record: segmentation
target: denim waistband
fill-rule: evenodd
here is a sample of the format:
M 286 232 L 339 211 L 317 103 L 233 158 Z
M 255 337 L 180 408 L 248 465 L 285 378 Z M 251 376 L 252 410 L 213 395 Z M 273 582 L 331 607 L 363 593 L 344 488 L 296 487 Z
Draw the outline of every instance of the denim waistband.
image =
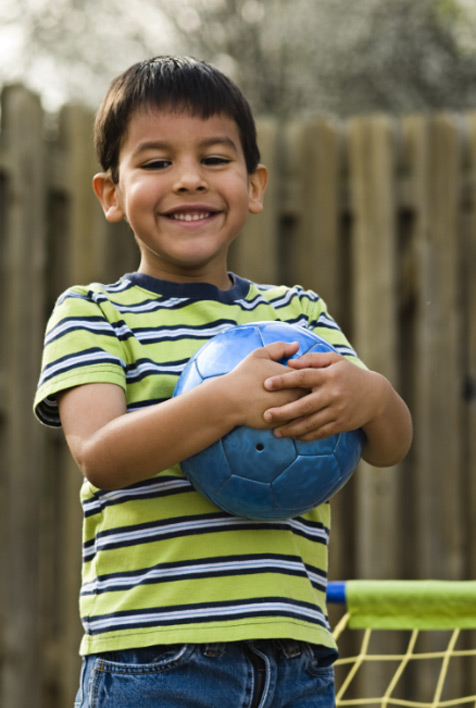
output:
M 288 659 L 299 657 L 306 651 L 311 650 L 315 656 L 321 659 L 323 663 L 330 664 L 334 662 L 338 655 L 334 649 L 319 645 L 311 645 L 307 642 L 286 638 L 281 638 L 277 639 L 266 639 L 248 640 L 233 642 L 210 643 L 202 645 L 202 652 L 207 656 L 220 656 L 227 652 L 227 648 L 237 648 L 241 647 L 246 651 L 251 648 L 255 648 L 264 653 L 271 653 L 280 652 Z
M 264 651 L 271 649 L 273 651 L 280 650 L 287 658 L 291 658 L 302 655 L 303 647 L 306 643 L 291 639 L 260 639 L 258 640 L 249 640 L 233 642 L 208 643 L 202 646 L 203 653 L 208 656 L 219 656 L 226 652 L 227 648 L 232 646 L 234 648 L 241 647 L 246 648 L 253 646 Z

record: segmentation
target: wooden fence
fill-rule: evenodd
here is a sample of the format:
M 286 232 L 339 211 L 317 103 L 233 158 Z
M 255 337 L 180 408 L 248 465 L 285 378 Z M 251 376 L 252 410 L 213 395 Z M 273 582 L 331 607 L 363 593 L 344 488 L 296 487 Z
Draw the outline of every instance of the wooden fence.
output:
M 272 171 L 264 214 L 252 218 L 232 252 L 231 269 L 262 282 L 298 283 L 318 290 L 368 365 L 389 377 L 409 403 L 415 422 L 415 443 L 405 463 L 385 471 L 364 465 L 334 501 L 331 578 L 420 578 L 467 579 L 476 577 L 476 172 L 476 114 L 447 114 L 393 118 L 386 116 L 359 117 L 345 122 L 322 119 L 298 119 L 283 125 L 271 120 L 258 121 L 263 159 Z M 70 284 L 98 279 L 109 282 L 138 265 L 136 248 L 126 226 L 107 225 L 91 189 L 91 177 L 96 168 L 91 145 L 92 116 L 82 107 L 65 107 L 56 126 L 42 111 L 38 98 L 18 85 L 4 89 L 1 102 L 0 165 L 0 444 L 2 449 L 0 475 L 0 706 L 6 708 L 64 708 L 72 705 L 78 677 L 79 626 L 77 604 L 80 563 L 79 473 L 74 467 L 59 434 L 42 428 L 32 417 L 31 406 L 38 375 L 45 321 L 58 294 Z

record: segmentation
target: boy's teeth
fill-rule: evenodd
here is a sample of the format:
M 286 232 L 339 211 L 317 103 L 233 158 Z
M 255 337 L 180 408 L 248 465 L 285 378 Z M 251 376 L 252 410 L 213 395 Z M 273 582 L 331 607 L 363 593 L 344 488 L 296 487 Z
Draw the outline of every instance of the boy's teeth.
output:
M 209 212 L 199 213 L 185 213 L 175 213 L 172 215 L 173 219 L 178 220 L 190 222 L 191 221 L 197 221 L 206 218 L 210 215 Z

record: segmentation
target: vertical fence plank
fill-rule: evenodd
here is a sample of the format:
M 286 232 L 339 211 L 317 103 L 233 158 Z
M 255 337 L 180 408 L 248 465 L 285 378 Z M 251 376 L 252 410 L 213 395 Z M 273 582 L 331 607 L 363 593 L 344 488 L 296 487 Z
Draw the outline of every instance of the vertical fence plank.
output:
M 40 704 L 41 671 L 39 597 L 39 576 L 40 495 L 43 472 L 43 437 L 31 414 L 31 407 L 40 360 L 43 319 L 45 221 L 44 202 L 44 169 L 43 116 L 39 100 L 21 87 L 12 87 L 4 92 L 2 104 L 3 141 L 7 167 L 6 188 L 6 215 L 2 222 L 5 227 L 4 261 L 2 269 L 5 280 L 3 296 L 7 305 L 4 324 L 9 335 L 3 338 L 6 371 L 5 386 L 7 421 L 6 449 L 2 450 L 2 464 L 8 502 L 5 507 L 6 533 L 2 546 L 2 572 L 7 580 L 6 603 L 2 604 L 4 635 L 4 649 L 0 704 L 8 708 L 37 708 Z
M 68 284 L 86 282 L 92 279 L 99 279 L 102 275 L 101 271 L 102 263 L 100 259 L 102 245 L 95 228 L 95 220 L 99 206 L 93 197 L 91 184 L 96 165 L 92 142 L 93 122 L 90 112 L 80 106 L 67 106 L 62 112 L 60 120 L 60 143 L 64 149 L 63 160 L 63 172 L 68 199 L 69 221 L 69 239 L 67 280 Z
M 462 375 L 460 263 L 460 214 L 461 182 L 460 178 L 461 158 L 458 124 L 447 115 L 428 118 L 409 118 L 406 124 L 407 139 L 413 156 L 415 213 L 414 235 L 419 289 L 415 327 L 416 352 L 415 357 L 415 422 L 416 434 L 415 473 L 417 480 L 416 493 L 418 500 L 416 525 L 418 545 L 416 575 L 452 579 L 462 578 L 464 568 L 463 528 L 455 521 L 461 518 L 461 397 Z
M 63 278 L 60 289 L 76 284 L 102 279 L 104 244 L 104 231 L 97 228 L 100 209 L 92 191 L 91 182 L 96 166 L 92 143 L 92 116 L 87 110 L 79 106 L 68 106 L 62 112 L 60 119 L 61 179 L 56 178 L 62 192 L 65 208 L 64 220 L 67 226 L 67 248 L 62 251 L 62 258 L 58 259 Z M 55 659 L 59 678 L 57 690 L 60 704 L 71 705 L 79 678 L 79 663 L 78 650 L 81 631 L 77 611 L 77 600 L 79 591 L 81 561 L 79 540 L 81 536 L 81 511 L 79 503 L 79 491 L 82 478 L 66 447 L 62 444 L 56 447 L 56 484 L 61 491 L 56 510 L 58 529 L 56 552 L 60 569 L 60 600 L 56 606 L 58 632 Z M 60 234 L 56 233 L 56 243 Z
M 7 190 L 5 133 L 0 130 L 0 332 L 7 334 L 7 316 L 6 309 L 1 303 L 6 303 L 6 290 L 7 266 L 6 262 L 7 242 Z M 5 347 L 0 347 L 0 445 L 2 450 L 6 450 L 7 442 L 7 421 L 8 417 L 6 395 L 7 397 L 7 359 Z M 0 686 L 7 657 L 6 635 L 7 631 L 7 617 L 6 612 L 9 590 L 7 573 L 3 572 L 0 576 Z M 8 505 L 8 488 L 7 465 L 6 459 L 2 456 L 0 463 L 0 539 L 8 539 L 7 509 Z M 0 567 L 7 568 L 7 543 L 0 543 Z
M 293 251 L 294 279 L 305 287 L 314 289 L 327 301 L 331 310 L 338 319 L 342 297 L 341 246 L 339 230 L 342 169 L 341 133 L 339 124 L 335 121 L 317 120 L 312 122 L 304 121 L 295 123 L 295 135 L 289 149 L 294 153 L 295 198 L 298 202 L 298 214 L 292 240 L 288 247 Z
M 258 137 L 262 162 L 269 168 L 269 181 L 265 198 L 265 207 L 262 213 L 255 215 L 250 215 L 245 226 L 233 245 L 230 254 L 230 268 L 242 276 L 261 283 L 272 283 L 278 281 L 278 237 L 279 233 L 278 224 L 279 203 L 278 188 L 278 169 L 279 155 L 277 145 L 278 126 L 274 120 L 262 120 L 257 122 Z
M 396 357 L 398 304 L 396 268 L 396 138 L 394 122 L 384 117 L 351 120 L 348 129 L 349 151 L 349 173 L 353 222 L 353 280 L 355 285 L 353 317 L 355 330 L 354 342 L 359 354 L 369 367 L 383 374 L 398 388 L 398 370 Z M 357 569 L 359 577 L 392 578 L 399 554 L 398 539 L 398 521 L 400 514 L 396 501 L 398 497 L 398 468 L 378 470 L 362 462 L 356 478 L 359 534 L 356 541 Z
M 398 371 L 396 354 L 398 307 L 396 257 L 397 249 L 396 216 L 397 212 L 396 189 L 396 130 L 394 122 L 386 117 L 352 119 L 348 125 L 348 161 L 352 228 L 352 261 L 354 343 L 360 356 L 369 367 L 383 374 L 398 388 Z M 398 507 L 399 467 L 380 469 L 361 462 L 353 481 L 356 497 L 355 522 L 360 530 L 355 536 L 355 570 L 358 578 L 392 578 L 399 563 L 399 525 L 400 511 Z M 362 676 L 360 682 L 365 695 L 374 695 L 384 690 L 386 684 L 382 677 Z M 398 651 L 398 641 L 393 637 L 376 644 L 376 651 Z
M 465 498 L 467 502 L 467 511 L 468 527 L 467 531 L 468 545 L 466 552 L 469 566 L 467 571 L 468 577 L 476 577 L 476 444 L 476 265 L 476 112 L 467 116 L 469 139 L 469 154 L 470 172 L 472 179 L 470 201 L 472 207 L 471 216 L 464 253 L 466 293 L 466 314 L 464 328 L 466 333 L 465 342 L 466 353 L 465 360 L 465 424 L 463 428 L 465 434 L 466 444 L 462 463 L 463 467 Z
M 307 276 L 300 267 L 299 260 L 306 254 L 310 262 L 313 258 L 313 253 L 306 253 L 306 244 L 301 226 L 301 222 L 303 217 L 304 205 L 302 194 L 304 178 L 303 174 L 301 132 L 306 124 L 303 120 L 292 120 L 281 126 L 280 143 L 280 157 L 281 177 L 279 185 L 280 229 L 280 248 L 281 280 L 288 285 L 300 284 L 304 287 L 316 287 L 315 283 L 311 284 L 312 276 Z
M 476 483 L 476 316 L 476 189 L 476 113 L 472 113 L 466 117 L 469 183 L 470 189 L 466 190 L 466 202 L 468 210 L 467 226 L 463 248 L 462 260 L 464 265 L 463 274 L 465 287 L 464 294 L 465 307 L 464 312 L 463 337 L 465 353 L 464 369 L 465 373 L 463 392 L 464 415 L 462 429 L 462 435 L 464 436 L 461 473 L 463 481 L 462 496 L 466 505 L 463 523 L 468 541 L 465 548 L 465 558 L 466 562 L 465 577 L 476 578 Z M 470 671 L 471 675 L 465 676 L 468 692 L 476 693 L 476 674 Z
M 336 121 L 322 119 L 313 121 L 295 121 L 288 148 L 292 161 L 292 171 L 294 182 L 294 227 L 288 233 L 292 270 L 287 277 L 288 282 L 293 277 L 299 284 L 313 289 L 325 300 L 330 312 L 344 329 L 350 322 L 347 275 L 345 244 L 342 237 L 343 167 L 343 145 L 342 126 Z M 349 561 L 352 535 L 352 518 L 348 511 L 348 504 L 353 485 L 351 484 L 332 501 L 332 538 L 329 569 L 330 577 L 344 577 L 353 570 Z
M 427 118 L 409 118 L 406 124 L 406 142 L 413 161 L 415 217 L 414 242 L 418 286 L 415 327 L 415 392 L 414 415 L 416 434 L 415 467 L 415 492 L 417 499 L 415 526 L 416 530 L 415 577 L 453 579 L 464 577 L 464 538 L 462 521 L 463 517 L 462 432 L 462 411 L 463 355 L 461 323 L 462 292 L 460 250 L 461 204 L 461 137 L 459 123 L 447 114 Z M 418 690 L 423 692 L 435 683 L 431 666 L 425 666 L 420 674 Z M 454 691 L 463 678 L 453 671 L 447 685 Z

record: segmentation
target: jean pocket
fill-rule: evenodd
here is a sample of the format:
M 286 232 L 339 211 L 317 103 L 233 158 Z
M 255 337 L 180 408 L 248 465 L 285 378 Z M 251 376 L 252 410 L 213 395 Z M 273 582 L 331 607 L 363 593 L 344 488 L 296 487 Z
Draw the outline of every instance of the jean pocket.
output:
M 333 649 L 322 646 L 318 646 L 310 644 L 306 644 L 306 653 L 308 661 L 307 668 L 308 673 L 315 676 L 333 676 L 334 674 L 333 664 L 338 657 L 338 653 Z
M 135 708 L 139 706 L 179 706 L 174 697 L 187 682 L 187 676 L 194 647 L 190 645 L 153 647 L 146 650 L 133 650 L 121 652 L 111 652 L 95 657 L 94 665 L 90 687 L 90 701 L 87 708 Z
M 97 656 L 96 671 L 116 673 L 135 673 L 135 674 L 167 671 L 181 665 L 186 662 L 195 648 L 187 644 L 180 645 L 158 645 L 144 648 L 106 652 Z

